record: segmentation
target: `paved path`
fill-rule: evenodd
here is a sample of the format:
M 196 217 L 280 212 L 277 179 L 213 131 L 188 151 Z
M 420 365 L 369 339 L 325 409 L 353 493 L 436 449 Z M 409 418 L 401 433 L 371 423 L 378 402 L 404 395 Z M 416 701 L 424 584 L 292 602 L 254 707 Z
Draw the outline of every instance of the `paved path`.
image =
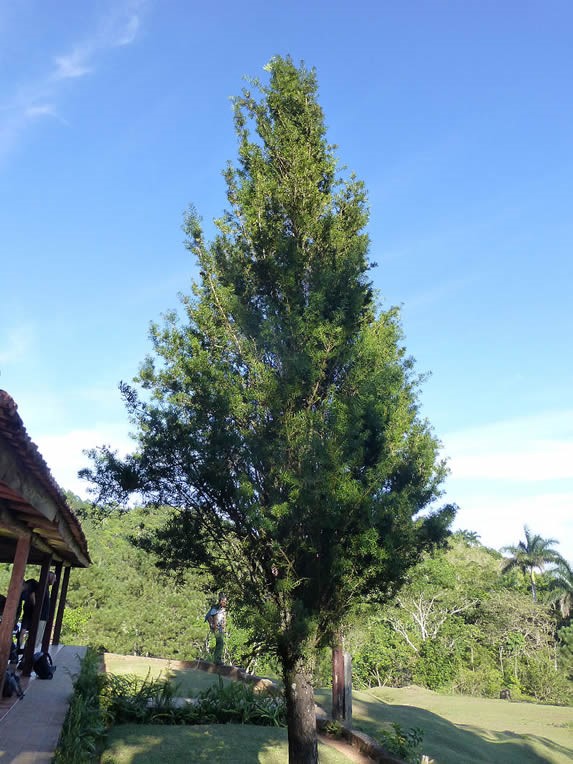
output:
M 66 714 L 73 687 L 72 676 L 77 673 L 81 659 L 85 653 L 85 647 L 65 646 L 57 646 L 49 649 L 57 669 L 52 680 L 38 680 L 33 674 L 25 688 L 25 697 L 21 700 L 8 699 L 0 702 L 0 764 L 46 764 L 52 760 Z

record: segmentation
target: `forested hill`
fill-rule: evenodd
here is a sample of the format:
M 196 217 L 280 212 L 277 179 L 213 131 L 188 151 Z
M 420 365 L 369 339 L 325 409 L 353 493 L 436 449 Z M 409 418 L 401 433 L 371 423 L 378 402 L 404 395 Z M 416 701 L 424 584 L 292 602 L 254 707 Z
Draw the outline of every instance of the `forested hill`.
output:
M 354 682 L 357 686 L 418 684 L 433 689 L 496 697 L 502 688 L 509 688 L 514 698 L 527 697 L 544 702 L 571 703 L 573 682 L 573 627 L 567 605 L 567 580 L 546 572 L 537 577 L 537 601 L 533 600 L 529 578 L 516 566 L 504 573 L 504 556 L 481 545 L 474 533 L 462 532 L 453 535 L 449 549 L 427 558 L 412 570 L 408 582 L 392 602 L 382 607 L 357 602 L 357 612 L 347 627 L 346 644 L 353 657 Z M 180 576 L 158 570 L 153 556 L 135 546 L 130 540 L 164 521 L 168 510 L 113 512 L 100 516 L 71 494 L 68 498 L 80 515 L 94 565 L 87 569 L 72 571 L 63 636 L 67 643 L 90 644 L 114 652 L 191 660 L 204 652 L 207 628 L 203 618 L 213 595 L 225 582 L 211 582 L 202 572 L 189 570 Z M 249 632 L 248 617 L 230 603 L 230 644 L 234 660 L 241 665 L 253 660 L 253 636 Z M 319 665 L 317 681 L 327 683 L 330 664 L 327 649 Z M 270 662 L 259 656 L 258 669 L 269 670 Z M 5 590 L 9 571 L 5 565 L 0 584 Z

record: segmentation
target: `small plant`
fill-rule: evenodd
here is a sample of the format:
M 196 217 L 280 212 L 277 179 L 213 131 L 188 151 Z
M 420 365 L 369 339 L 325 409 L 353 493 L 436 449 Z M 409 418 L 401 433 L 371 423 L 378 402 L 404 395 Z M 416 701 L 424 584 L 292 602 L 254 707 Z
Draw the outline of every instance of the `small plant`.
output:
M 160 718 L 162 723 L 167 723 L 170 716 L 179 717 L 173 704 L 173 699 L 176 693 L 176 687 L 166 678 L 149 679 L 149 672 L 145 679 L 132 675 L 119 675 L 107 674 L 104 678 L 101 694 L 102 711 L 108 725 L 131 722 L 136 723 L 157 723 Z
M 81 663 L 79 672 L 74 679 L 74 691 L 63 726 L 58 746 L 54 759 L 54 764 L 86 764 L 97 760 L 97 749 L 106 732 L 106 726 L 100 709 L 99 696 L 102 678 L 99 672 L 100 656 L 89 647 Z
M 421 755 L 420 748 L 424 734 L 420 728 L 412 728 L 408 730 L 404 730 L 400 724 L 396 723 L 391 724 L 392 731 L 388 730 L 383 730 L 379 732 L 377 736 L 381 743 L 387 750 L 409 764 L 419 764 Z
M 283 698 L 272 697 L 268 694 L 256 693 L 251 686 L 237 682 L 225 684 L 219 676 L 219 681 L 199 694 L 195 708 L 202 719 L 197 723 L 226 723 L 233 722 L 274 726 L 286 726 L 286 708 Z
M 106 676 L 101 693 L 102 712 L 108 725 L 123 723 L 158 724 L 190 724 L 237 723 L 276 726 L 284 726 L 286 722 L 286 710 L 284 700 L 254 691 L 252 687 L 238 682 L 225 684 L 220 677 L 217 683 L 206 689 L 188 703 L 177 704 L 173 701 L 178 691 L 168 679 L 149 679 L 149 673 L 145 680 L 132 675 L 115 676 L 110 674 Z
M 340 738 L 343 733 L 343 725 L 339 721 L 335 720 L 329 720 L 326 724 L 324 728 L 326 734 L 332 737 L 336 738 Z

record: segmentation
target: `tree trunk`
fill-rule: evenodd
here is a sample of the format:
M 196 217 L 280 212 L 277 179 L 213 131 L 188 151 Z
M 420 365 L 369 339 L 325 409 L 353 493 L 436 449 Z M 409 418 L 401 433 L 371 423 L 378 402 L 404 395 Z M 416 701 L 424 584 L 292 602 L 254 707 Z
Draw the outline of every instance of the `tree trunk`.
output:
M 310 675 L 300 662 L 293 667 L 284 669 L 285 690 L 287 710 L 289 764 L 318 764 L 318 752 L 316 722 L 316 716 L 313 687 Z
M 532 567 L 530 575 L 531 579 L 531 588 L 533 600 L 535 603 L 537 600 L 537 596 L 535 578 L 535 573 L 533 568 Z

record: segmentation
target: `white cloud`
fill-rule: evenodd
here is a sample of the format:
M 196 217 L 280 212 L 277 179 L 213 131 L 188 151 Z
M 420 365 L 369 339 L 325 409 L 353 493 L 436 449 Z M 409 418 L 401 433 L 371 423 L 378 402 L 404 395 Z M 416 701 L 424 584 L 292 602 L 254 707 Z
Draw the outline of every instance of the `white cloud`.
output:
M 141 17 L 145 4 L 145 0 L 126 0 L 100 19 L 92 35 L 77 43 L 68 50 L 54 57 L 52 67 L 44 74 L 34 80 L 18 84 L 12 96 L 0 101 L 0 110 L 5 116 L 0 127 L 0 159 L 12 151 L 17 144 L 19 136 L 39 117 L 46 116 L 57 117 L 64 125 L 68 122 L 58 114 L 57 105 L 63 87 L 71 81 L 78 80 L 95 71 L 98 57 L 113 48 L 124 47 L 133 43 L 137 36 L 141 25 Z
M 452 433 L 443 437 L 444 451 L 450 458 L 451 475 L 447 483 L 448 500 L 455 501 L 461 508 L 455 525 L 477 531 L 487 545 L 497 548 L 518 542 L 522 536 L 524 523 L 529 525 L 534 532 L 546 537 L 554 537 L 561 542 L 559 549 L 568 559 L 573 560 L 573 409 L 557 411 L 548 411 L 528 416 L 514 418 Z
M 493 491 L 485 493 L 455 494 L 461 508 L 454 527 L 474 530 L 480 534 L 482 542 L 488 546 L 499 549 L 504 546 L 517 544 L 523 537 L 523 526 L 528 525 L 532 531 L 546 538 L 555 538 L 559 543 L 556 548 L 564 557 L 573 562 L 573 490 L 569 492 L 542 492 L 526 496 L 503 497 Z
M 117 39 L 116 44 L 118 46 L 123 46 L 131 44 L 135 39 L 138 33 L 140 26 L 140 17 L 134 13 L 127 18 L 124 27 Z
M 450 457 L 450 466 L 453 478 L 464 479 L 538 481 L 559 480 L 573 480 L 573 410 L 548 412 L 494 423 L 446 435 L 443 439 L 445 453 Z
M 87 63 L 92 53 L 90 46 L 81 48 L 77 48 L 67 55 L 58 56 L 54 59 L 56 68 L 52 75 L 54 79 L 72 79 L 81 77 L 90 72 L 91 68 Z
M 5 364 L 12 364 L 21 361 L 27 356 L 33 345 L 35 333 L 32 325 L 22 325 L 7 330 L 2 338 L 0 338 L 0 363 Z
M 122 456 L 133 450 L 134 442 L 129 438 L 127 426 L 114 423 L 98 424 L 92 428 L 78 429 L 55 435 L 42 435 L 33 439 L 56 481 L 64 490 L 70 490 L 83 497 L 87 496 L 88 483 L 78 478 L 77 474 L 79 470 L 89 465 L 89 460 L 82 451 L 106 444 L 119 451 Z

